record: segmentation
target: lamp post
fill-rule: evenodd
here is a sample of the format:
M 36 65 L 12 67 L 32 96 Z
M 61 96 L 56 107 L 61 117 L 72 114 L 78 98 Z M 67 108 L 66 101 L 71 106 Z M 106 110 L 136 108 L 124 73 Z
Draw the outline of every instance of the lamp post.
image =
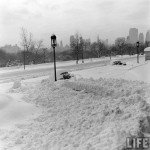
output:
M 140 45 L 139 41 L 136 42 L 137 52 L 137 63 L 139 63 L 139 43 Z
M 86 50 L 86 45 L 83 39 L 82 40 L 82 36 L 80 40 L 81 40 L 80 43 L 81 41 L 82 54 L 82 63 L 84 63 L 84 46 Z
M 82 63 L 84 63 L 84 54 L 82 49 Z
M 78 59 L 79 49 L 79 45 L 78 36 L 77 39 L 77 55 L 76 53 L 77 56 L 76 60 L 77 58 L 76 63 L 77 65 L 78 63 L 78 61 L 79 57 Z
M 109 49 L 110 61 L 111 59 L 111 48 L 109 46 L 108 50 Z
M 24 48 L 23 55 L 24 67 L 24 71 L 25 69 L 25 55 L 26 57 L 25 52 L 25 45 Z
M 55 47 L 57 46 L 56 37 L 54 34 L 51 36 L 51 46 L 53 47 L 54 61 L 54 73 L 55 81 L 57 81 L 56 72 L 56 64 L 55 51 Z

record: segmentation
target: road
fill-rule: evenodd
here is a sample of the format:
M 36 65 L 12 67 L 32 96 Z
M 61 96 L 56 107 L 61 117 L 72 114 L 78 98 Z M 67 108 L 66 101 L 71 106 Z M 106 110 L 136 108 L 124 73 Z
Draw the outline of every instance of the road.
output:
M 37 69 L 21 70 L 20 69 L 9 72 L 9 71 L 5 73 L 0 74 L 0 83 L 6 82 L 10 82 L 16 79 L 23 79 L 36 77 L 49 75 L 49 74 L 53 72 L 53 68 L 51 64 L 50 68 L 47 64 L 46 67 L 40 68 L 37 67 Z M 109 64 L 110 64 L 110 60 L 108 59 L 106 60 L 101 60 L 97 61 L 89 62 L 82 64 L 77 64 L 79 65 L 73 64 L 75 65 L 71 64 L 66 64 L 68 63 L 60 65 L 57 68 L 57 70 L 63 70 L 72 71 L 84 69 L 89 68 L 105 66 Z M 118 58 L 124 61 L 130 61 L 134 59 L 136 59 L 136 55 L 135 57 L 122 58 Z

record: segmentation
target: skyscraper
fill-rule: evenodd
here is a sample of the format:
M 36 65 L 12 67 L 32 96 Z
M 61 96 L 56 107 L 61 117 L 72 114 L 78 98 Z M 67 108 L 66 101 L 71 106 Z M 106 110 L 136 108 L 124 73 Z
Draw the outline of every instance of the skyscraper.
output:
M 75 38 L 72 34 L 70 37 L 70 43 L 74 42 Z
M 135 44 L 138 40 L 138 29 L 134 28 L 130 28 L 129 32 L 129 36 L 130 42 L 131 44 Z
M 127 44 L 131 43 L 130 42 L 130 38 L 131 37 L 127 36 L 126 41 Z
M 107 45 L 108 45 L 108 39 L 106 39 L 105 41 L 104 39 L 104 44 Z
M 150 42 L 150 30 L 148 30 L 146 34 L 145 42 Z
M 139 41 L 140 43 L 144 43 L 144 35 L 145 34 L 141 33 L 139 35 Z
M 63 43 L 61 39 L 60 43 L 60 47 L 63 48 Z

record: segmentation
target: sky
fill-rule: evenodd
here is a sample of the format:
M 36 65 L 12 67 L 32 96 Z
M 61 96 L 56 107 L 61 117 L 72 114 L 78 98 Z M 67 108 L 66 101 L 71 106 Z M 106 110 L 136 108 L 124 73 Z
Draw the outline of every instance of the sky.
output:
M 43 40 L 46 46 L 50 45 L 50 37 L 52 33 L 56 34 L 58 43 L 61 39 L 64 44 L 69 44 L 69 37 L 77 32 L 85 38 L 91 38 L 91 41 L 97 40 L 96 39 L 99 34 L 100 39 L 108 39 L 110 43 L 113 43 L 117 37 L 126 37 L 129 33 L 129 28 L 133 27 L 138 28 L 139 32 L 143 32 L 145 36 L 146 31 L 150 29 L 150 0 L 0 0 L 0 46 L 7 44 L 20 44 L 21 40 L 20 36 L 22 27 L 26 29 L 27 31 L 32 33 L 35 40 Z

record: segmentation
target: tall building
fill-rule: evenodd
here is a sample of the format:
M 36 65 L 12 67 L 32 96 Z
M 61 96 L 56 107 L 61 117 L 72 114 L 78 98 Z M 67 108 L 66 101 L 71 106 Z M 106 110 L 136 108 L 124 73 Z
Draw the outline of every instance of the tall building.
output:
M 136 28 L 130 28 L 129 33 L 130 42 L 131 44 L 135 44 L 138 40 L 138 29 Z
M 106 39 L 105 41 L 104 39 L 104 44 L 107 45 L 108 45 L 108 39 Z
M 141 33 L 139 35 L 139 41 L 140 43 L 144 43 L 144 35 L 145 34 Z
M 70 48 L 68 44 L 66 44 L 65 47 L 65 49 L 69 49 Z
M 127 36 L 126 41 L 127 44 L 131 43 L 130 42 L 130 38 L 131 37 Z
M 150 42 L 150 30 L 148 30 L 146 34 L 145 42 Z
M 70 43 L 72 43 L 75 39 L 75 38 L 72 34 L 70 37 Z
M 63 48 L 63 43 L 61 39 L 60 43 L 60 47 Z

